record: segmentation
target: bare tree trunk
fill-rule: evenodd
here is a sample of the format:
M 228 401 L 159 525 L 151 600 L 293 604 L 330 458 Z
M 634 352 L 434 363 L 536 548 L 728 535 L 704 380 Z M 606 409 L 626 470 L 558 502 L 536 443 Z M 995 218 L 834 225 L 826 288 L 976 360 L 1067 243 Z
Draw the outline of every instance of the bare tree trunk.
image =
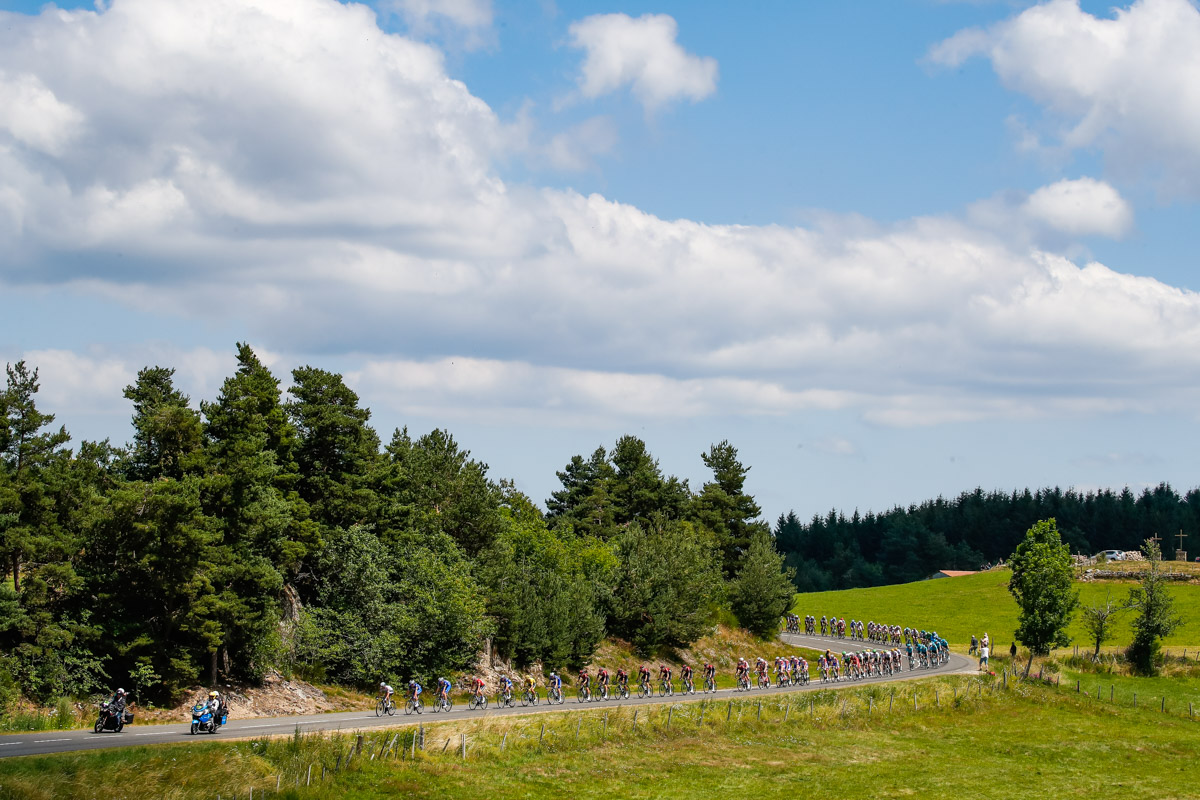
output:
M 210 681 L 210 686 L 216 686 L 217 684 L 218 649 L 215 648 L 211 654 Z

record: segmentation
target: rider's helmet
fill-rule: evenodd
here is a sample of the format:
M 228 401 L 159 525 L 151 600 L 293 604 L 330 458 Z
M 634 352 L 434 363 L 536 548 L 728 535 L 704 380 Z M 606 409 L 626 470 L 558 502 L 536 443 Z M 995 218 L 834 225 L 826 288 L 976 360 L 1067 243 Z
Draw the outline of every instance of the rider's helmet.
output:
M 124 689 L 122 688 L 118 688 L 116 692 L 117 696 L 124 696 L 126 693 Z
M 381 681 L 379 685 L 380 690 L 381 689 L 385 689 L 386 687 L 386 683 Z
M 209 693 L 209 697 L 213 699 L 217 699 L 220 697 L 219 692 L 218 692 L 214 690 Z

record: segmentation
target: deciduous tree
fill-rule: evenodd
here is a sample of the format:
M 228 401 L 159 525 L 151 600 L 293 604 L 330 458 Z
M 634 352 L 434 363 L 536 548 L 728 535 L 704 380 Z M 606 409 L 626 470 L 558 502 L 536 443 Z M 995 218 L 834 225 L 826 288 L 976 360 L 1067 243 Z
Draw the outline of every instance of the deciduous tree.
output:
M 1069 645 L 1070 639 L 1066 631 L 1078 603 L 1078 593 L 1073 587 L 1073 571 L 1068 546 L 1062 543 L 1054 519 L 1040 521 L 1030 528 L 1010 559 L 1012 570 L 1009 588 L 1020 608 L 1016 637 L 1030 649 L 1031 655 L 1047 655 L 1052 647 Z

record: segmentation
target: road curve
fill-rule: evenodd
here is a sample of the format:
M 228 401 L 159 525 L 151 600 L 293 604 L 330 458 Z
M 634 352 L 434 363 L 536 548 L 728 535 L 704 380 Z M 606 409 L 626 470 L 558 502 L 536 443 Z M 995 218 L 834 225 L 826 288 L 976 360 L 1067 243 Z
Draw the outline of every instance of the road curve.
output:
M 490 708 L 482 712 L 467 711 L 465 700 L 457 701 L 450 715 L 430 713 L 428 706 L 423 715 L 376 717 L 373 710 L 278 717 L 237 719 L 234 715 L 219 734 L 192 736 L 189 732 L 190 717 L 177 724 L 131 725 L 120 733 L 95 733 L 90 730 L 52 731 L 0 736 L 0 758 L 167 743 L 203 742 L 226 738 L 244 738 L 284 734 L 296 731 L 350 731 L 403 726 L 450 719 L 540 714 L 595 709 L 611 704 L 635 706 L 687 702 L 703 699 L 745 697 L 806 692 L 826 688 L 839 688 L 960 673 L 975 673 L 973 662 L 966 657 L 951 653 L 949 663 L 938 668 L 907 671 L 894 675 L 828 684 L 815 681 L 804 687 L 774 687 L 742 693 L 722 688 L 715 693 L 639 699 L 634 696 L 627 700 L 581 704 L 570 698 L 562 705 L 551 706 L 544 703 L 535 707 Z M 781 634 L 786 643 L 818 650 L 857 651 L 867 649 L 871 643 L 796 634 Z

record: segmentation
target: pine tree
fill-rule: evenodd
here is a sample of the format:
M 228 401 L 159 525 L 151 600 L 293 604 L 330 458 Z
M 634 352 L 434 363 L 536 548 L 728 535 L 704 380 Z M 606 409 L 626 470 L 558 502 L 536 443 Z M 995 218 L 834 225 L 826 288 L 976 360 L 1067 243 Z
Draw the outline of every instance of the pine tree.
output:
M 135 438 L 128 448 L 127 476 L 133 480 L 156 480 L 160 478 L 182 478 L 189 458 L 199 450 L 202 444 L 202 428 L 199 414 L 189 407 L 189 398 L 173 386 L 174 369 L 159 367 L 147 367 L 139 371 L 136 382 L 124 388 L 124 396 L 134 403 L 133 425 Z
M 7 385 L 0 397 L 0 548 L 11 571 L 14 591 L 21 593 L 23 561 L 37 558 L 40 551 L 49 546 L 54 537 L 57 521 L 45 481 L 48 469 L 56 461 L 69 457 L 65 447 L 71 438 L 64 427 L 49 431 L 56 417 L 38 411 L 35 398 L 39 388 L 37 369 L 30 371 L 23 360 L 6 366 Z
M 342 376 L 309 366 L 293 369 L 294 385 L 288 390 L 294 399 L 287 404 L 287 411 L 300 436 L 296 456 L 300 474 L 299 493 L 310 506 L 312 518 L 327 527 L 345 528 L 368 521 L 377 513 L 375 496 L 369 485 L 369 478 L 379 457 L 379 438 L 369 425 L 370 411 L 359 406 L 359 398 L 343 381 Z
M 765 638 L 778 633 L 778 624 L 792 604 L 795 591 L 793 570 L 785 569 L 783 556 L 776 551 L 769 536 L 764 533 L 754 537 L 749 544 L 737 575 L 730 588 L 731 607 L 742 626 L 755 635 Z
M 738 459 L 736 449 L 727 440 L 711 446 L 708 452 L 701 455 L 703 461 L 713 472 L 714 480 L 703 486 L 693 505 L 696 520 L 714 533 L 722 554 L 722 565 L 725 576 L 730 579 L 739 571 L 743 558 L 755 537 L 770 534 L 766 523 L 760 520 L 761 509 L 752 496 L 745 493 L 744 486 L 749 468 L 744 467 Z

